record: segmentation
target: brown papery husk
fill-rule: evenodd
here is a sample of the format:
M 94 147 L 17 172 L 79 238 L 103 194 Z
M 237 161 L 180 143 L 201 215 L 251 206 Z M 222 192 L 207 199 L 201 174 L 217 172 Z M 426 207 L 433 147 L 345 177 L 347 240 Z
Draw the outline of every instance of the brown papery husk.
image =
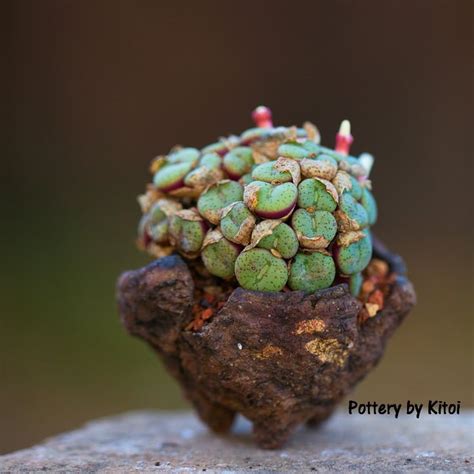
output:
M 251 234 L 250 244 L 245 247 L 243 251 L 247 251 L 257 246 L 260 241 L 265 237 L 271 235 L 273 231 L 282 221 L 281 219 L 266 219 L 257 224 Z
M 275 163 L 274 167 L 279 171 L 286 171 L 290 173 L 292 177 L 292 182 L 297 186 L 301 180 L 301 172 L 299 163 L 295 160 L 290 158 L 280 157 Z
M 350 176 L 346 171 L 342 170 L 338 170 L 335 176 L 332 180 L 332 183 L 336 189 L 339 195 L 342 195 L 345 190 L 349 190 L 349 192 L 352 188 L 352 183 L 350 177 Z
M 255 227 L 256 219 L 254 215 L 250 214 L 241 224 L 236 234 L 232 238 L 228 238 L 233 242 L 242 245 L 248 245 L 250 241 L 251 235 Z M 221 212 L 221 220 L 228 215 L 227 214 L 240 202 L 234 202 L 224 208 Z

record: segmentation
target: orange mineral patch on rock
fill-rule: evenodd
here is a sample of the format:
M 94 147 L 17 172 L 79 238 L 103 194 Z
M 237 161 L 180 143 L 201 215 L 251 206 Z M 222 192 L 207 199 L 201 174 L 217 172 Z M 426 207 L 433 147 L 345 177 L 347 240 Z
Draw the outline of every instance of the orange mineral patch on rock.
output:
M 320 319 L 311 319 L 307 320 L 303 320 L 298 322 L 296 326 L 295 333 L 296 335 L 307 334 L 311 334 L 319 332 L 323 332 L 326 328 L 326 325 L 324 321 Z
M 314 339 L 305 344 L 305 349 L 312 354 L 318 357 L 321 362 L 327 362 L 335 364 L 340 367 L 344 366 L 347 358 L 348 352 L 337 339 L 332 338 L 328 339 Z
M 273 357 L 282 355 L 283 353 L 282 349 L 276 346 L 269 344 L 267 344 L 263 349 L 261 352 L 257 352 L 254 356 L 258 359 L 267 359 Z

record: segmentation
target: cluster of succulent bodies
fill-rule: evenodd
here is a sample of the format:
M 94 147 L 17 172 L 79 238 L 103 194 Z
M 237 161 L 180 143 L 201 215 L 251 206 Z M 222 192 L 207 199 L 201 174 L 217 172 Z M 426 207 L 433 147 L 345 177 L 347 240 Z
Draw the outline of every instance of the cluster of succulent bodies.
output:
M 368 178 L 372 159 L 367 153 L 357 158 L 347 154 L 351 139 L 347 121 L 343 122 L 336 140 L 336 150 L 321 146 L 319 132 L 313 124 L 305 123 L 303 127 L 273 127 L 269 110 L 260 106 L 253 114 L 257 125 L 238 136 L 230 136 L 201 149 L 174 147 L 168 155 L 155 158 L 150 166 L 154 181 L 139 199 L 143 214 L 139 227 L 139 245 L 158 258 L 176 251 L 188 259 L 201 258 L 204 265 L 211 274 L 226 280 L 236 279 L 243 288 L 260 291 L 302 290 L 310 292 L 329 287 L 336 282 L 347 282 L 354 296 L 359 293 L 362 282 L 362 273 L 372 257 L 372 245 L 369 227 L 376 221 L 377 209 Z

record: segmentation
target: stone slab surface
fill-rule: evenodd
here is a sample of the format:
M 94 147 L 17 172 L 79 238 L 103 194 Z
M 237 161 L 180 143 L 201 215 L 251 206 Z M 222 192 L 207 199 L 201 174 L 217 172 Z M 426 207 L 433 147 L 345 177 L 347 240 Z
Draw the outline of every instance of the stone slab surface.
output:
M 233 472 L 269 473 L 284 472 L 434 472 L 474 472 L 473 448 L 474 426 L 474 410 L 457 416 L 429 416 L 425 414 L 419 419 L 405 416 L 398 419 L 382 415 L 363 416 L 338 413 L 327 423 L 318 429 L 303 428 L 294 435 L 283 450 L 267 451 L 256 448 L 251 437 L 250 424 L 244 420 L 239 420 L 232 435 L 220 438 L 212 434 L 189 412 L 134 412 L 90 422 L 78 430 L 56 436 L 37 446 L 0 457 L 0 472 L 22 472 L 43 471 L 66 472 L 129 472 L 133 471 L 194 473 Z

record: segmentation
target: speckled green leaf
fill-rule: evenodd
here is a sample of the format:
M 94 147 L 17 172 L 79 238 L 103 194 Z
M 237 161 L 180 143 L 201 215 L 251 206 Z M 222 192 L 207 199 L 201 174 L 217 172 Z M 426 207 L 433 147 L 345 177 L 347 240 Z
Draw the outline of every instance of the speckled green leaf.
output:
M 260 248 L 255 248 L 242 252 L 238 257 L 235 264 L 235 273 L 238 281 L 241 286 L 246 289 L 260 291 L 281 291 L 287 282 L 288 274 L 286 262 L 283 259 L 273 256 L 270 251 Z
M 317 290 L 327 288 L 331 286 L 334 280 L 336 272 L 334 262 L 331 256 L 319 252 L 305 253 L 301 252 L 296 255 L 291 264 L 288 283 L 291 289 L 296 290 L 301 290 L 307 292 L 313 292 Z

